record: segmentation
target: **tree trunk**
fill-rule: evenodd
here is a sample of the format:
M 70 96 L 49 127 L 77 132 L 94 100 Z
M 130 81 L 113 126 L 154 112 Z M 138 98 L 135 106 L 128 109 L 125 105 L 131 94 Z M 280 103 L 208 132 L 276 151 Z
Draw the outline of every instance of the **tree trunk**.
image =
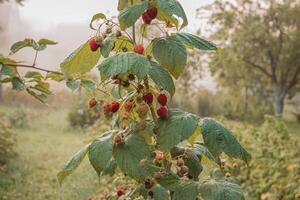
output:
M 273 83 L 273 104 L 274 114 L 277 115 L 281 116 L 282 115 L 284 110 L 284 107 L 285 95 L 286 97 L 285 93 L 282 88 L 278 83 Z

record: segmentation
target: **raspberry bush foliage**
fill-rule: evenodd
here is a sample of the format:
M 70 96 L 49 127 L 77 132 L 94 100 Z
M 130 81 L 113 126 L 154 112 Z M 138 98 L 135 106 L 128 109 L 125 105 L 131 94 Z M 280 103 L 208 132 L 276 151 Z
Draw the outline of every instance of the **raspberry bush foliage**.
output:
M 223 171 L 224 167 L 219 157 L 223 152 L 230 157 L 250 162 L 250 155 L 239 143 L 229 130 L 221 123 L 211 118 L 201 118 L 193 114 L 177 109 L 169 108 L 169 104 L 175 92 L 174 79 L 178 79 L 185 69 L 187 62 L 187 51 L 193 49 L 213 52 L 217 50 L 217 45 L 198 36 L 182 31 L 189 24 L 184 10 L 177 0 L 119 0 L 118 6 L 119 14 L 117 20 L 107 18 L 103 13 L 98 13 L 92 17 L 90 27 L 96 33 L 60 64 L 61 72 L 57 72 L 35 67 L 36 55 L 33 65 L 25 65 L 2 56 L 0 61 L 1 65 L 2 82 L 11 83 L 14 89 L 26 91 L 41 101 L 45 101 L 50 93 L 48 79 L 56 81 L 66 81 L 66 86 L 75 91 L 80 87 L 85 88 L 91 95 L 91 99 L 88 103 L 91 110 L 101 104 L 103 113 L 111 129 L 101 134 L 91 142 L 80 149 L 67 163 L 57 176 L 60 184 L 78 168 L 83 159 L 87 157 L 100 178 L 106 175 L 123 174 L 125 184 L 105 195 L 105 199 L 134 199 L 138 198 L 164 200 L 183 200 L 210 199 L 235 200 L 244 199 L 243 191 L 234 178 L 226 177 Z M 11 51 L 15 53 L 25 47 L 32 47 L 37 53 L 45 49 L 47 45 L 55 45 L 54 41 L 43 39 L 37 42 L 31 39 L 26 39 L 13 45 Z M 88 74 L 94 67 L 100 71 L 100 81 L 90 80 Z M 34 69 L 21 78 L 17 72 L 18 67 L 25 67 Z M 211 169 L 209 173 L 204 173 L 205 169 Z M 46 75 L 36 71 L 45 71 Z

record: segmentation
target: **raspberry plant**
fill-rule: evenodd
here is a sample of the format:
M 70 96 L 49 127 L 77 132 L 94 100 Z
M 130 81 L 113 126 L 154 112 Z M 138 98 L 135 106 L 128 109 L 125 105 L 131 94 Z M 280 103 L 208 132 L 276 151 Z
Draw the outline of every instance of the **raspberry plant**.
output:
M 66 80 L 66 84 L 70 89 L 74 90 L 81 86 L 93 94 L 88 104 L 90 108 L 101 105 L 105 118 L 111 123 L 111 129 L 104 133 L 78 151 L 58 174 L 58 179 L 61 184 L 67 176 L 73 173 L 86 156 L 99 177 L 123 172 L 127 184 L 106 195 L 106 199 L 134 199 L 138 197 L 168 200 L 220 199 L 225 200 L 244 199 L 241 188 L 232 177 L 223 175 L 224 163 L 220 161 L 220 156 L 223 152 L 229 156 L 249 162 L 250 156 L 225 126 L 211 118 L 204 118 L 176 109 L 171 109 L 168 105 L 175 92 L 173 78 L 178 79 L 184 70 L 187 63 L 187 49 L 197 49 L 205 51 L 217 51 L 216 45 L 193 34 L 182 32 L 183 28 L 188 24 L 186 15 L 178 0 L 119 0 L 118 9 L 120 13 L 117 21 L 107 18 L 102 12 L 94 15 L 89 27 L 95 31 L 95 35 L 75 51 L 61 63 L 61 72 L 49 71 L 35 66 L 36 57 L 33 65 L 22 65 L 7 58 L 1 57 L 1 73 L 6 76 L 1 82 L 11 82 L 14 88 L 21 90 L 25 90 L 43 102 L 46 96 L 50 94 L 49 87 L 45 80 L 50 79 L 58 81 Z M 38 52 L 48 45 L 55 44 L 55 42 L 43 39 L 43 42 L 27 39 L 12 45 L 12 54 L 25 47 L 32 47 Z M 89 79 L 87 74 L 96 66 L 100 72 L 101 81 L 97 82 Z M 16 73 L 17 67 L 31 67 L 35 72 L 28 72 L 23 79 Z M 209 176 L 201 171 L 216 167 L 220 169 L 212 169 Z M 48 72 L 45 77 L 35 70 L 40 70 Z M 157 37 L 150 36 L 148 30 L 157 33 Z

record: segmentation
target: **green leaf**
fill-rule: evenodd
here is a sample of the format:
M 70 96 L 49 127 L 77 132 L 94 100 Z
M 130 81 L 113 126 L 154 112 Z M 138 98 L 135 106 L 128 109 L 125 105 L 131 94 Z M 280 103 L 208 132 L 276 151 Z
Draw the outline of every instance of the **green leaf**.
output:
M 73 92 L 75 90 L 80 86 L 81 82 L 77 80 L 70 80 L 66 82 L 66 86 L 72 90 Z
M 51 95 L 53 93 L 49 90 L 50 88 L 50 84 L 45 82 L 38 82 L 38 84 L 30 88 L 33 89 L 34 89 L 38 91 L 47 95 Z
M 102 176 L 107 175 L 113 176 L 117 167 L 117 164 L 115 160 L 113 158 L 105 167 L 102 171 L 100 175 Z
M 79 76 L 85 73 L 90 71 L 97 63 L 100 57 L 100 51 L 91 52 L 88 42 L 87 42 L 81 46 L 71 54 L 62 62 L 60 66 L 62 71 L 68 77 L 75 75 L 73 76 Z
M 180 183 L 180 179 L 177 175 L 172 172 L 171 172 L 167 174 L 162 177 L 162 178 L 156 181 L 163 187 L 167 189 L 172 191 L 176 190 Z
M 187 63 L 187 52 L 182 43 L 172 36 L 168 36 L 170 37 L 166 37 L 155 39 L 153 45 L 153 55 L 156 60 L 165 68 L 166 68 L 177 80 L 184 70 L 185 67 Z
M 220 179 L 220 180 L 219 180 L 212 179 L 204 181 L 201 185 L 200 183 L 199 189 L 198 189 L 202 197 L 202 198 L 212 200 L 221 200 L 219 199 L 226 200 L 244 200 L 244 197 L 243 192 L 240 186 L 236 184 L 228 182 L 225 180 Z
M 205 156 L 210 160 L 214 162 L 219 165 L 221 164 L 220 160 L 214 157 L 208 149 L 203 145 L 199 143 L 195 143 L 194 145 L 194 149 L 201 155 L 204 155 Z
M 96 30 L 98 29 L 93 27 L 93 22 L 94 22 L 101 19 L 105 19 L 106 21 L 106 17 L 105 14 L 101 13 L 99 13 L 95 14 L 92 18 L 92 19 L 90 23 L 90 28 L 94 30 Z
M 159 0 L 158 5 L 158 9 L 166 13 L 168 13 L 169 16 L 171 16 L 175 15 L 183 20 L 183 22 L 181 26 L 181 29 L 186 26 L 188 25 L 188 21 L 184 10 L 181 5 L 177 0 Z
M 99 138 L 93 141 L 89 147 L 89 154 L 88 154 L 90 162 L 93 167 L 96 171 L 98 175 L 99 176 L 100 176 L 102 171 L 109 165 L 112 157 L 113 147 L 112 135 L 107 135 L 107 136 Z
M 157 85 L 163 89 L 167 91 L 173 96 L 175 93 L 175 85 L 171 76 L 166 70 L 161 67 L 156 63 L 152 62 L 150 67 L 149 72 L 150 77 L 155 83 Z
M 65 166 L 57 175 L 58 180 L 60 184 L 62 183 L 64 179 L 75 171 L 82 161 L 88 152 L 89 146 L 90 145 L 87 145 L 81 149 L 69 160 Z
M 203 137 L 205 146 L 209 149 L 209 150 L 215 157 L 219 157 L 222 152 L 223 152 L 229 156 L 234 158 L 238 158 L 248 163 L 251 159 L 251 157 L 249 153 L 243 148 L 232 134 L 230 130 L 227 129 L 224 125 L 217 121 L 211 118 L 205 118 L 201 120 L 201 130 Z
M 26 47 L 32 47 L 33 49 L 38 50 L 39 46 L 33 39 L 24 39 L 23 41 L 19 41 L 15 43 L 12 45 L 10 51 L 11 49 L 11 53 L 9 54 L 13 54 Z
M 43 94 L 38 94 L 34 91 L 29 88 L 26 89 L 26 90 L 28 94 L 29 94 L 36 99 L 42 103 L 45 103 L 47 99 L 47 95 Z
M 164 23 L 169 23 L 174 24 L 177 29 L 178 29 L 178 21 L 175 17 L 171 15 L 166 11 L 165 11 L 158 9 L 158 14 L 156 18 L 159 20 L 164 21 L 166 22 Z
M 121 29 L 124 30 L 129 27 L 133 26 L 134 24 L 142 14 L 148 7 L 148 3 L 149 2 L 145 1 L 141 3 L 140 4 L 129 7 L 121 11 L 118 17 Z
M 180 183 L 174 192 L 174 200 L 193 200 L 197 199 L 198 195 L 198 186 L 195 182 L 189 181 L 181 181 Z
M 56 73 L 52 72 L 48 72 L 50 73 L 47 73 L 46 78 L 47 79 L 45 80 L 50 79 L 54 81 L 60 82 L 64 80 L 64 76 L 61 74 Z
M 134 46 L 131 40 L 126 36 L 120 36 L 119 38 L 118 36 L 115 42 L 114 52 L 115 50 L 117 53 L 124 50 L 125 48 L 127 52 L 128 51 L 133 51 L 133 46 Z
M 176 36 L 176 38 L 182 42 L 184 44 L 188 46 L 194 47 L 201 50 L 217 50 L 217 46 L 211 42 L 208 41 L 195 35 L 188 33 L 177 33 Z
M 26 78 L 30 78 L 41 79 L 44 77 L 41 75 L 41 73 L 34 71 L 30 71 L 26 73 L 24 77 Z
M 112 76 L 117 75 L 123 73 L 131 73 L 135 75 L 140 79 L 141 79 L 146 75 L 148 74 L 150 66 L 150 63 L 146 57 L 132 52 L 128 52 L 126 53 L 120 53 L 110 57 L 104 60 L 101 64 L 97 66 L 101 73 L 101 79 L 102 81 L 106 80 Z
M 18 74 L 17 69 L 16 67 L 13 67 L 6 65 L 0 63 L 1 67 L 2 65 L 0 72 L 1 75 L 12 76 L 12 77 L 17 75 Z
M 170 198 L 169 192 L 166 189 L 159 185 L 157 185 L 152 189 L 154 196 L 153 194 L 153 199 L 156 200 L 169 200 Z
M 149 174 L 144 166 L 140 164 L 141 159 L 146 159 L 150 157 L 150 151 L 148 146 L 143 137 L 136 134 L 131 134 L 126 140 L 124 145 L 122 146 L 115 146 L 113 150 L 113 154 L 118 166 L 119 166 L 121 170 L 129 176 L 137 180 L 142 180 Z
M 14 90 L 21 91 L 25 89 L 25 85 L 23 81 L 18 77 L 13 77 L 11 80 L 12 86 Z
M 38 48 L 37 50 L 40 51 L 46 49 L 47 45 L 55 45 L 58 43 L 48 39 L 40 39 L 38 42 L 39 47 Z
M 119 0 L 118 5 L 118 11 L 120 11 L 128 7 L 130 7 L 137 4 L 141 3 L 143 0 Z
M 87 80 L 81 80 L 81 84 L 85 89 L 93 91 L 96 90 L 96 85 L 93 81 Z
M 161 120 L 161 118 L 158 122 L 158 131 L 157 138 L 160 150 L 167 150 L 172 147 L 176 146 L 176 145 L 184 140 L 189 138 L 195 131 L 198 125 L 199 118 L 193 114 L 185 112 L 176 109 L 174 110 L 170 110 L 169 113 L 169 117 L 165 120 Z
M 116 39 L 116 36 L 114 35 L 112 35 L 104 39 L 103 43 L 100 50 L 101 53 L 104 58 L 107 58 L 112 50 L 113 50 Z

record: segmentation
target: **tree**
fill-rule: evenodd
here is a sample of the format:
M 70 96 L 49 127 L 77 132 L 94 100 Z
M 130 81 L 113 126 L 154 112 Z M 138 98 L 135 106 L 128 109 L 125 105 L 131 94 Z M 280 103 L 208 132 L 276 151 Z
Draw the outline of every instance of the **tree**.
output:
M 22 3 L 26 0 L 15 0 L 18 4 L 22 5 Z M 0 0 L 0 3 L 9 2 L 9 0 Z
M 221 72 L 230 68 L 238 68 L 243 77 L 248 77 L 248 73 L 254 74 L 265 83 L 265 92 L 270 87 L 272 92 L 273 110 L 276 115 L 282 115 L 284 108 L 284 103 L 287 96 L 292 97 L 299 88 L 300 78 L 300 34 L 299 36 L 300 21 L 299 17 L 300 11 L 300 3 L 296 0 L 277 1 L 277 0 L 266 1 L 254 0 L 235 0 L 233 1 L 219 0 L 199 10 L 200 16 L 206 11 L 211 12 L 209 19 L 209 24 L 215 26 L 212 29 L 212 38 L 220 42 L 224 47 L 222 54 L 213 58 L 214 62 L 219 61 Z M 229 82 L 232 76 L 227 76 L 226 80 Z
M 99 177 L 120 173 L 127 177 L 123 179 L 124 185 L 106 195 L 106 199 L 116 199 L 124 195 L 126 199 L 134 199 L 138 197 L 158 199 L 177 199 L 196 200 L 200 196 L 205 199 L 221 199 L 240 200 L 244 199 L 242 190 L 234 178 L 224 176 L 224 165 L 219 158 L 223 152 L 230 157 L 240 159 L 246 162 L 250 162 L 251 156 L 224 125 L 212 118 L 201 118 L 193 114 L 177 109 L 170 109 L 168 105 L 175 92 L 175 86 L 173 78 L 178 79 L 183 73 L 187 63 L 187 49 L 197 49 L 205 51 L 214 51 L 218 49 L 215 44 L 195 35 L 181 31 L 188 23 L 184 10 L 178 1 L 174 0 L 146 1 L 134 1 L 120 0 L 118 8 L 120 12 L 117 22 L 110 19 L 100 12 L 93 16 L 90 26 L 95 32 L 95 36 L 91 38 L 72 53 L 60 64 L 61 72 L 52 71 L 35 66 L 37 55 L 31 66 L 0 56 L 0 73 L 6 77 L 0 81 L 4 83 L 11 83 L 14 89 L 27 92 L 42 102 L 51 94 L 48 80 L 60 81 L 65 80 L 67 86 L 74 91 L 81 86 L 91 93 L 91 98 L 88 102 L 90 109 L 100 106 L 103 110 L 104 115 L 111 125 L 111 129 L 100 135 L 81 149 L 70 159 L 56 177 L 61 185 L 66 177 L 73 173 L 86 156 L 89 160 Z M 57 44 L 47 38 L 36 41 L 28 39 L 14 43 L 10 50 L 12 54 L 26 47 L 33 48 L 37 54 L 48 46 Z M 212 170 L 210 178 L 203 180 L 198 178 L 203 170 L 204 161 L 219 169 Z M 157 26 L 165 34 L 151 38 L 147 34 L 147 29 L 152 26 Z M 99 69 L 101 81 L 90 80 L 87 75 L 95 66 Z M 22 78 L 17 71 L 21 66 L 33 70 L 28 72 Z M 139 26 L 136 21 L 144 21 Z M 151 41 L 146 44 L 142 41 Z M 43 70 L 46 74 L 38 72 Z

